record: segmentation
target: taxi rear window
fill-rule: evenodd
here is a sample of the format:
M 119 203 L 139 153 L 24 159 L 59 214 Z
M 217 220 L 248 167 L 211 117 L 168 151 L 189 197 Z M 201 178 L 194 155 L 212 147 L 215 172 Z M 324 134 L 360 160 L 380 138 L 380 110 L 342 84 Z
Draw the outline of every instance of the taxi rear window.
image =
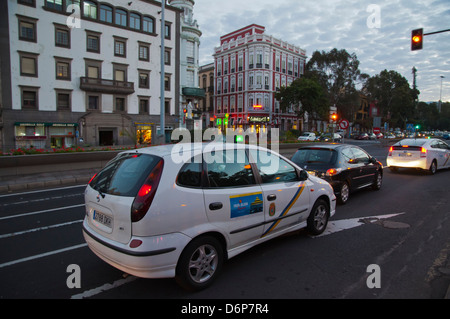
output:
M 107 164 L 105 168 L 94 177 L 90 184 L 92 188 L 102 193 L 113 195 L 134 197 L 152 170 L 161 159 L 161 158 L 152 155 L 133 153 L 124 153 L 126 154 L 121 154 Z

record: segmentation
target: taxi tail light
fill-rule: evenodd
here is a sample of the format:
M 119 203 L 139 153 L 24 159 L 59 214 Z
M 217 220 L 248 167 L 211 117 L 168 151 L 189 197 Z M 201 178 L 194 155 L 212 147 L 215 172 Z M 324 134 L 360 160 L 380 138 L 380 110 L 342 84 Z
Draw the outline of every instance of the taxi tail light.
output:
M 341 172 L 341 168 L 331 168 L 326 171 L 326 176 L 332 176 L 336 175 Z
M 151 205 L 158 187 L 162 173 L 164 164 L 163 160 L 160 160 L 157 164 L 152 170 L 144 183 L 141 187 L 133 202 L 131 210 L 131 222 L 137 222 L 145 216 L 149 209 Z
M 427 157 L 427 148 L 426 150 L 423 146 L 421 149 L 421 153 L 420 157 Z
M 392 156 L 393 147 L 391 146 L 389 149 L 389 151 L 388 156 Z

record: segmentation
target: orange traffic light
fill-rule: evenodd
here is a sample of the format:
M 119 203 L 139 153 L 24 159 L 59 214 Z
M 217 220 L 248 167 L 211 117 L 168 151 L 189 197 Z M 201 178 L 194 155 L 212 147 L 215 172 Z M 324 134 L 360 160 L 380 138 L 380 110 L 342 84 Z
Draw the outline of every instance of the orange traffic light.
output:
M 411 39 L 411 49 L 412 51 L 417 50 L 421 50 L 423 47 L 423 28 L 419 29 L 412 30 Z
M 331 119 L 332 121 L 336 121 L 338 118 L 337 114 L 336 113 L 332 113 L 334 114 L 331 114 Z

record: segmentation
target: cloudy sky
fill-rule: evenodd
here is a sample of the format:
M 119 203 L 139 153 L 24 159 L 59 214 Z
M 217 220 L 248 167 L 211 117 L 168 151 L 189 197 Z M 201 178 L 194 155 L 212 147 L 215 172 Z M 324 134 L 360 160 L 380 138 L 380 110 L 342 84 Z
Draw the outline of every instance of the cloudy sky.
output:
M 305 49 L 309 58 L 315 50 L 328 51 L 334 48 L 343 49 L 356 54 L 360 62 L 360 70 L 371 75 L 379 74 L 384 69 L 397 71 L 407 78 L 412 88 L 413 79 L 412 72 L 413 65 L 418 71 L 416 81 L 421 94 L 420 101 L 439 101 L 441 82 L 441 76 L 445 77 L 442 82 L 442 101 L 450 101 L 450 32 L 443 33 L 424 37 L 424 50 L 410 52 L 410 40 L 411 30 L 422 27 L 425 33 L 450 29 L 450 0 L 348 0 L 344 1 L 330 0 L 228 0 L 224 1 L 214 0 L 195 0 L 194 17 L 198 22 L 202 33 L 200 49 L 200 66 L 212 62 L 214 49 L 220 45 L 220 36 L 254 23 L 266 27 L 265 33 Z

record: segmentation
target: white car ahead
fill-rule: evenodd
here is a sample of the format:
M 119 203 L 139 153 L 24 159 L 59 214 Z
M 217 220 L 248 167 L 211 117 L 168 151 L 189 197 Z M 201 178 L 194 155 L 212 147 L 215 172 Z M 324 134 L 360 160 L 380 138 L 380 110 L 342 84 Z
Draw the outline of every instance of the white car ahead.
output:
M 297 138 L 299 139 L 297 140 L 302 141 L 313 141 L 317 138 L 316 137 L 315 133 L 305 132 Z
M 336 199 L 330 184 L 323 180 L 312 176 L 284 157 L 267 149 L 249 145 L 216 143 L 202 144 L 198 143 L 160 146 L 124 152 L 108 163 L 104 169 L 93 177 L 85 191 L 86 214 L 83 224 L 83 235 L 91 250 L 106 262 L 125 272 L 139 277 L 150 278 L 175 277 L 182 286 L 192 290 L 204 289 L 216 278 L 224 261 L 254 246 L 277 236 L 305 227 L 313 234 L 320 234 L 326 229 L 329 218 L 335 213 Z
M 439 139 L 403 139 L 390 147 L 387 159 L 387 165 L 392 171 L 396 171 L 400 168 L 415 168 L 427 170 L 432 174 L 435 174 L 438 169 L 450 168 L 450 146 L 441 140 Z

